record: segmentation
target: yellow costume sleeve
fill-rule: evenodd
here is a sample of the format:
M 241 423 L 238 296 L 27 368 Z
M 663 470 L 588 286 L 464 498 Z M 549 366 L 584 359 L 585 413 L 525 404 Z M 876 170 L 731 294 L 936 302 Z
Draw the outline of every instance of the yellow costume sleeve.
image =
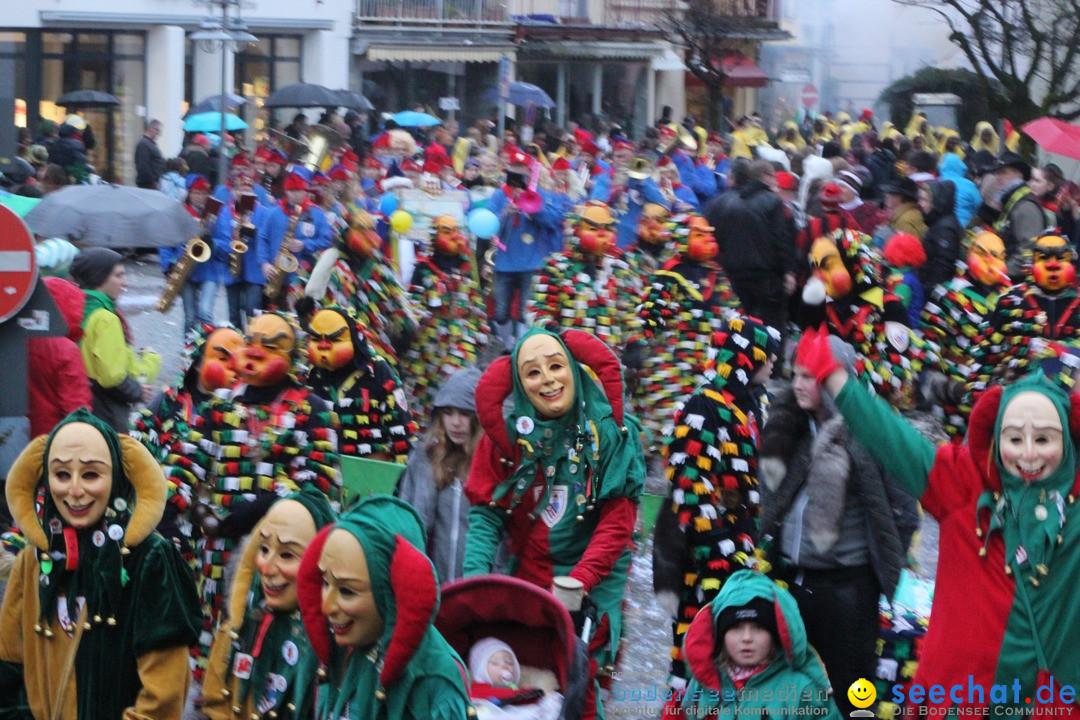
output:
M 137 659 L 137 667 L 142 686 L 134 706 L 125 709 L 122 720 L 159 720 L 163 718 L 178 718 L 182 715 L 190 681 L 189 652 L 187 646 L 176 646 L 146 653 Z

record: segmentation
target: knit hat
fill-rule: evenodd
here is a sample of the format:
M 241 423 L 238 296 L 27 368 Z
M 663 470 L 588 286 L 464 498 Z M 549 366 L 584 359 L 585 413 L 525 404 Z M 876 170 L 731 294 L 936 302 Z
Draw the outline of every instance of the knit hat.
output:
M 210 139 L 205 135 L 200 133 L 193 136 L 191 140 L 191 144 L 205 148 L 210 148 Z
M 863 182 L 859 175 L 850 170 L 841 170 L 836 175 L 835 182 L 845 186 L 857 195 L 861 194 Z
M 438 390 L 434 398 L 433 409 L 446 408 L 453 408 L 476 413 L 475 390 L 482 374 L 477 368 L 467 367 L 459 370 L 450 375 Z
M 775 607 L 768 599 L 758 597 L 743 605 L 725 607 L 715 619 L 716 647 L 722 647 L 725 633 L 738 623 L 747 621 L 754 622 L 769 632 L 775 644 L 779 644 L 779 635 Z
M 516 684 L 520 681 L 521 675 L 520 666 L 513 650 L 504 642 L 494 637 L 486 637 L 476 642 L 469 651 L 469 670 L 475 682 L 490 684 L 510 683 Z M 487 668 L 488 662 L 493 655 L 501 651 L 509 652 L 514 668 L 512 678 L 492 678 L 488 675 Z
M 918 268 L 925 264 L 927 257 L 921 241 L 913 235 L 906 233 L 896 233 L 886 241 L 883 254 L 886 261 L 892 268 Z
M 780 189 L 788 191 L 794 191 L 798 189 L 799 185 L 799 179 L 793 174 L 786 171 L 780 171 L 776 173 L 778 185 Z
M 93 247 L 81 251 L 72 261 L 69 272 L 71 276 L 83 290 L 94 290 L 101 286 L 107 279 L 117 264 L 121 263 L 123 259 L 120 254 L 108 248 L 100 247 Z

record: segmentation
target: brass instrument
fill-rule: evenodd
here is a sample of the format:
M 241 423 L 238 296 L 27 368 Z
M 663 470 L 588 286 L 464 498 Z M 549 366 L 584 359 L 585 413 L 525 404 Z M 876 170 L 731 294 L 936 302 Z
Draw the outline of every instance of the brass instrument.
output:
M 176 262 L 167 279 L 165 288 L 156 305 L 156 310 L 161 313 L 165 313 L 169 311 L 196 265 L 209 261 L 212 255 L 212 247 L 200 237 L 193 237 L 188 242 L 180 259 Z M 207 229 L 216 219 L 222 205 L 221 201 L 214 198 L 209 198 L 203 210 L 201 221 L 201 235 L 205 234 Z
M 156 310 L 161 313 L 168 312 L 194 268 L 198 264 L 206 262 L 210 259 L 212 252 L 209 244 L 198 237 L 190 239 L 185 248 L 182 256 L 177 262 L 169 274 L 165 288 L 156 305 Z
M 293 206 L 293 214 L 281 243 L 279 250 L 272 263 L 274 270 L 272 277 L 267 278 L 267 283 L 264 289 L 264 295 L 271 300 L 275 300 L 282 290 L 284 280 L 287 275 L 296 271 L 299 264 L 297 259 L 289 247 L 295 236 L 296 228 L 301 216 L 302 206 Z
M 237 201 L 237 214 L 234 224 L 232 238 L 230 244 L 229 271 L 232 276 L 236 277 L 240 275 L 242 269 L 243 255 L 248 251 L 255 234 L 255 227 L 251 224 L 250 219 L 254 209 L 256 197 L 254 194 L 241 194 Z
M 285 153 L 289 160 L 290 164 L 302 166 L 314 171 L 321 170 L 325 160 L 331 151 L 345 144 L 346 140 L 341 135 L 331 128 L 324 125 L 313 125 L 308 128 L 303 141 L 294 139 L 279 131 L 271 130 L 271 137 L 280 150 Z
M 632 179 L 641 180 L 648 178 L 652 175 L 652 167 L 650 161 L 645 156 L 636 156 L 633 160 L 627 173 L 628 177 Z
M 680 125 L 678 129 L 678 136 L 679 142 L 687 152 L 693 153 L 697 151 L 698 146 L 698 142 L 693 133 L 684 127 Z

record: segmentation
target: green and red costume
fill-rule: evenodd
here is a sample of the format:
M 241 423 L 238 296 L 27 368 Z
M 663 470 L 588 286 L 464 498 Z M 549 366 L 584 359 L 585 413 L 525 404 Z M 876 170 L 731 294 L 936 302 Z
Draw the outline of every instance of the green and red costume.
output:
M 1006 703 L 1013 703 L 1013 682 L 1020 682 L 1019 704 L 1038 713 L 1038 707 L 1024 703 L 1051 674 L 1056 692 L 1063 686 L 1080 684 L 1080 650 L 1075 641 L 1080 628 L 1080 606 L 1075 601 L 1075 583 L 1080 570 L 1080 525 L 1074 501 L 1080 489 L 1076 445 L 1080 438 L 1080 396 L 1068 396 L 1039 372 L 1005 387 L 995 386 L 981 395 L 971 414 L 966 444 L 933 445 L 880 399 L 872 396 L 858 381 L 849 377 L 835 400 L 854 436 L 939 523 L 939 563 L 931 621 L 914 681 L 924 686 L 939 685 L 946 687 L 945 705 L 970 705 L 966 687 L 981 683 L 984 697 L 974 705 L 991 705 L 990 688 L 994 684 L 1008 685 Z M 1040 393 L 1052 401 L 1065 432 L 1063 461 L 1049 477 L 1028 483 L 1004 470 L 996 446 L 1004 409 L 1012 398 L 1025 391 Z M 959 704 L 947 696 L 953 684 L 964 687 Z
M 405 720 L 464 720 L 476 716 L 468 697 L 465 664 L 432 624 L 439 605 L 439 587 L 433 564 L 423 551 L 426 543 L 422 519 L 413 508 L 397 498 L 376 495 L 359 502 L 333 525 L 323 528 L 305 551 L 297 580 L 299 607 L 312 649 L 325 667 L 327 682 L 319 687 L 315 719 L 320 720 L 375 720 L 385 718 Z M 321 612 L 322 575 L 318 564 L 328 536 L 336 528 L 350 533 L 359 541 L 367 564 L 375 606 L 385 625 L 381 637 L 370 647 L 336 647 L 328 620 Z
M 477 414 L 485 430 L 476 451 L 465 492 L 472 505 L 464 565 L 465 577 L 491 572 L 502 535 L 508 535 L 512 575 L 548 589 L 556 576 L 571 576 L 581 581 L 598 617 L 590 644 L 590 677 L 595 677 L 599 667 L 613 665 L 622 630 L 621 606 L 626 585 L 639 497 L 644 486 L 645 466 L 636 419 L 623 413 L 623 389 L 620 362 L 609 348 L 588 333 L 571 329 L 558 334 L 534 327 L 517 343 L 511 357 L 497 358 L 486 371 L 476 390 Z M 537 334 L 552 335 L 563 345 L 576 379 L 574 405 L 564 417 L 548 420 L 540 418 L 527 397 L 515 369 L 522 342 Z M 604 714 L 595 699 L 596 684 L 592 682 L 585 713 L 587 717 Z M 514 400 L 510 416 L 504 420 L 502 405 L 508 394 Z M 599 378 L 599 385 L 588 374 L 587 367 Z

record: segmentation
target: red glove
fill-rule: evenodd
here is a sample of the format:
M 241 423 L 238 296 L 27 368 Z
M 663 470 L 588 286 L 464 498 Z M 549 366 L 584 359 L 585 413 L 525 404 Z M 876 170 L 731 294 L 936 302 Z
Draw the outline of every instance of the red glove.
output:
M 806 329 L 796 349 L 796 363 L 811 373 L 819 384 L 823 384 L 832 373 L 842 368 L 833 355 L 829 342 L 829 334 L 823 325 L 820 329 Z

